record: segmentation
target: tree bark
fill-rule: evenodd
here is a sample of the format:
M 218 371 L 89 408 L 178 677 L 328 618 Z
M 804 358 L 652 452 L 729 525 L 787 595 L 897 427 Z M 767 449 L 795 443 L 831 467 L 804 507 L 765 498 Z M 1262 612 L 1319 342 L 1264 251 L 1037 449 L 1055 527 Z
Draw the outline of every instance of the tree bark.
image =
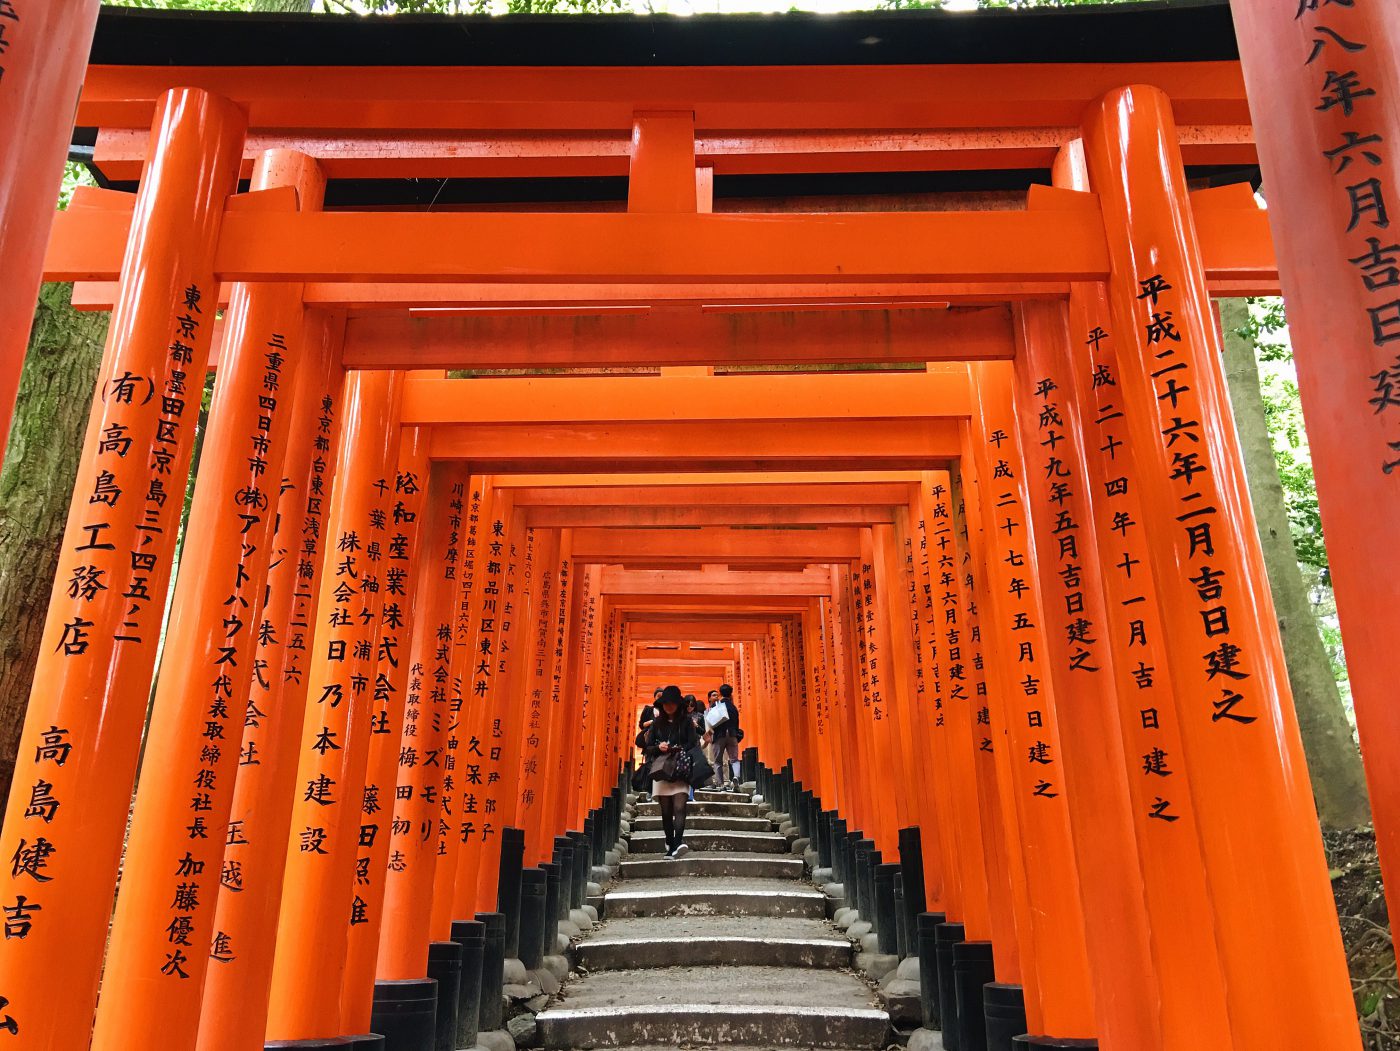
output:
M 1362 827 L 1371 820 L 1362 764 L 1339 690 L 1308 599 L 1289 526 L 1286 504 L 1267 424 L 1254 343 L 1245 333 L 1249 307 L 1244 299 L 1219 300 L 1224 340 L 1224 366 L 1255 514 L 1312 785 L 1322 826 L 1333 829 Z
M 109 314 L 74 311 L 70 304 L 72 284 L 44 284 L 41 289 L 31 333 L 9 440 L 0 474 L 0 800 L 8 794 L 56 566 L 108 326 Z

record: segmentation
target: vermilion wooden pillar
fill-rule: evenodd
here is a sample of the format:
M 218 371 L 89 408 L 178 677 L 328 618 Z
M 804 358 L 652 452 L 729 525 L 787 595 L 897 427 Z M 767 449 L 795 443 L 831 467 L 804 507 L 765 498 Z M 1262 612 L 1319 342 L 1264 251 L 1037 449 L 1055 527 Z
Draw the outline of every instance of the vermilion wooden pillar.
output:
M 376 651 L 386 590 L 365 584 L 387 582 L 386 549 L 392 534 L 388 527 L 399 440 L 399 410 L 404 376 L 396 372 L 352 372 L 345 385 L 342 406 L 343 432 L 326 530 L 326 560 L 316 612 L 315 649 L 307 666 L 308 701 L 302 727 L 267 1027 L 268 1040 L 314 1040 L 343 1036 L 340 997 L 345 971 L 348 924 L 355 918 L 355 869 L 360 840 L 361 810 L 374 711 L 372 684 L 376 674 Z
M 147 756 L 134 805 L 93 1043 L 103 1049 L 159 1039 L 177 1048 L 195 1046 L 223 862 L 228 817 L 242 754 L 240 746 L 273 548 L 279 487 L 290 439 L 298 372 L 307 365 L 301 284 L 235 285 L 225 319 L 227 329 L 184 541 L 188 557 L 178 576 L 145 746 Z M 293 186 L 318 208 L 323 182 L 313 163 L 296 153 L 260 157 L 253 187 Z M 220 957 L 236 956 L 238 949 L 227 938 L 218 947 Z
M 388 981 L 425 978 L 429 943 L 450 934 L 433 929 L 434 880 L 440 845 L 457 840 L 451 829 L 442 836 L 444 779 L 457 771 L 449 769 L 448 736 L 453 733 L 452 618 L 460 584 L 468 479 L 464 463 L 434 464 L 428 484 L 426 535 L 422 538 L 418 590 L 419 613 L 414 617 L 411 646 L 406 655 L 408 673 L 405 716 L 400 737 L 384 885 L 383 920 L 380 932 L 375 977 Z
M 289 445 L 278 503 L 274 558 L 267 577 L 267 598 L 253 659 L 254 672 L 247 700 L 238 771 L 228 823 L 199 1028 L 199 1051 L 231 1051 L 257 1045 L 264 1035 L 299 745 L 307 690 L 306 667 L 314 642 L 315 603 L 325 559 L 324 524 L 333 483 L 343 372 L 339 356 L 344 323 L 317 311 L 308 313 L 305 336 L 308 358 L 298 373 L 293 432 L 301 438 Z M 212 952 L 226 945 L 237 952 Z
M 518 822 L 526 833 L 525 863 L 529 865 L 548 859 L 553 832 L 545 812 L 545 760 L 549 754 L 552 708 L 549 704 L 548 687 L 553 650 L 552 632 L 560 598 L 559 567 L 559 529 L 533 529 L 532 580 L 525 581 L 530 600 L 527 619 L 523 621 L 520 682 L 515 703 L 522 705 L 524 719 L 516 762 L 518 785 L 515 802 Z
M 99 0 L 45 0 L 7 5 L 0 17 L 3 32 L 3 76 L 0 80 L 0 440 L 7 438 L 41 279 L 42 263 L 68 151 L 73 119 L 99 8 Z
M 1033 928 L 1029 941 L 1035 954 L 1034 973 L 1045 1036 L 1062 1039 L 1092 1036 L 1095 1031 L 1091 975 L 1085 943 L 1083 908 L 1071 829 L 1057 703 L 1074 703 L 1057 697 L 1050 671 L 1045 616 L 1037 576 L 1027 492 L 1012 401 L 1010 362 L 977 362 L 969 365 L 975 401 L 970 444 L 982 490 L 980 497 L 989 603 L 982 613 L 981 623 L 989 661 L 995 666 L 1003 699 L 1012 782 L 1006 802 L 1017 810 Z
M 1182 733 L 1206 858 L 1232 1026 L 1239 1048 L 1253 1048 L 1282 1038 L 1319 1047 L 1354 1048 L 1359 1043 L 1358 1026 L 1297 726 L 1221 371 L 1219 337 L 1214 325 L 1169 102 L 1156 88 L 1137 87 L 1111 92 L 1085 116 L 1084 143 L 1090 182 L 1103 207 L 1111 263 L 1110 306 L 1120 345 L 1120 381 L 1143 486 L 1142 495 L 1173 683 L 1197 705 L 1183 714 Z M 1267 991 L 1282 987 L 1294 993 L 1283 1002 Z
M 370 740 L 361 801 L 358 843 L 354 873 L 354 890 L 348 922 L 345 975 L 341 991 L 342 1026 L 348 1034 L 369 1032 L 377 957 L 384 914 L 384 896 L 402 738 L 419 617 L 432 592 L 421 592 L 421 578 L 434 570 L 424 546 L 424 536 L 452 514 L 445 493 L 437 492 L 435 504 L 428 504 L 430 431 L 424 427 L 406 427 L 401 431 L 396 465 L 385 501 L 388 511 L 379 582 L 384 593 L 375 648 L 375 670 L 370 692 Z
M 1393 587 L 1400 552 L 1400 256 L 1393 228 L 1400 197 L 1400 9 L 1384 0 L 1283 3 L 1237 0 L 1232 5 L 1273 232 L 1329 557 L 1390 915 L 1400 915 L 1400 712 L 1393 701 L 1400 668 Z
M 1120 367 L 1105 288 L 1098 284 L 1074 284 L 1068 303 L 1070 334 L 1056 378 L 1066 399 L 1077 400 L 1083 435 L 1082 455 L 1106 602 L 1107 641 L 1111 652 L 1141 856 L 1147 909 L 1154 918 L 1151 934 L 1163 998 L 1163 1022 L 1169 1047 L 1190 1040 L 1224 1048 L 1231 1046 L 1223 981 L 1192 793 L 1180 732 L 1181 712 L 1190 709 L 1190 699 L 1175 694 L 1166 657 L 1157 590 L 1147 544 L 1147 524 L 1140 497 L 1142 481 L 1130 444 L 1119 378 Z M 1054 171 L 1056 182 L 1075 189 L 1087 185 L 1081 141 L 1061 149 Z
M 193 438 L 200 387 L 209 353 L 216 300 L 213 259 L 226 198 L 234 189 L 244 130 L 243 118 L 232 105 L 199 89 L 169 91 L 158 101 L 145 172 L 135 207 L 119 291 L 87 430 L 0 842 L 9 869 L 0 871 L 0 899 L 26 919 L 23 936 L 9 939 L 0 955 L 0 987 L 6 1000 L 0 1023 L 13 1022 L 24 1043 L 57 1051 L 86 1048 L 148 698 Z M 151 981 L 179 977 L 157 967 Z
M 1147 1049 L 1165 1047 L 1161 990 L 1152 953 L 1137 830 L 1153 820 L 1150 809 L 1135 813 L 1129 794 L 1128 773 L 1093 516 L 1093 499 L 1084 468 L 1081 422 L 1069 367 L 1067 317 L 1063 304 L 1035 302 L 1017 306 L 1018 354 L 1015 363 L 1015 399 L 1022 438 L 1033 539 L 1029 554 L 1040 577 L 1049 674 L 1055 685 L 1062 754 L 1095 992 L 1098 1033 L 1105 1044 Z M 1177 918 L 1170 912 L 1152 919 L 1169 926 Z
M 1005 878 L 1004 909 L 990 899 L 997 980 L 1022 985 L 1030 1030 L 1044 1033 L 1032 916 L 1012 770 L 1014 757 L 1006 733 L 1007 705 L 995 666 L 996 643 L 983 633 L 982 618 L 991 605 L 987 593 L 987 542 L 983 532 L 982 495 L 970 427 L 964 428 L 963 451 L 955 471 L 950 471 L 948 497 L 953 518 L 960 620 L 980 677 L 974 679 L 977 700 L 970 711 L 977 763 L 979 814 L 989 868 L 997 865 Z

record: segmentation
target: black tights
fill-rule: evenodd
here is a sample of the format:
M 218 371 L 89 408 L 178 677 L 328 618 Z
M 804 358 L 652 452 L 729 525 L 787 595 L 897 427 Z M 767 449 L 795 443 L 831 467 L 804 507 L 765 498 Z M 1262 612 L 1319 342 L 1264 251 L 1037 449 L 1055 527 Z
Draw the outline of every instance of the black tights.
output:
M 677 794 L 658 797 L 662 823 L 667 849 L 672 849 L 684 839 L 685 820 L 688 798 L 686 794 Z

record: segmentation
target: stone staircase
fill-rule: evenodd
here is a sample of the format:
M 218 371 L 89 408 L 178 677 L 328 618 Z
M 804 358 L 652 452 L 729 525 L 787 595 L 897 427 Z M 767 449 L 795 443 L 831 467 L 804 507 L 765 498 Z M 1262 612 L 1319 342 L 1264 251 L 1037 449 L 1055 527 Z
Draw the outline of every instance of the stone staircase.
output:
M 576 972 L 553 1002 L 535 1017 L 542 1046 L 553 1049 L 696 1047 L 755 1048 L 883 1048 L 890 1037 L 890 1020 L 873 988 L 852 971 L 853 943 L 827 920 L 827 896 L 804 880 L 804 861 L 789 852 L 788 838 L 773 829 L 766 806 L 748 794 L 701 791 L 688 810 L 686 838 L 692 852 L 679 860 L 666 859 L 657 804 L 639 803 L 631 815 L 627 851 L 603 897 L 603 923 L 574 946 Z

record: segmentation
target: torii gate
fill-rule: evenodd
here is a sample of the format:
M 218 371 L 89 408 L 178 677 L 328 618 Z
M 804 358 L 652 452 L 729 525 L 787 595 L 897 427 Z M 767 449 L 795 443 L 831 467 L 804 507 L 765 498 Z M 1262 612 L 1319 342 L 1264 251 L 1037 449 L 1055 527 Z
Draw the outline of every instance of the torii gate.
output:
M 1400 336 L 1386 229 L 1400 12 L 1377 3 L 1240 1 L 1246 69 L 1233 59 L 1224 5 L 976 21 L 986 49 L 974 63 L 939 15 L 846 21 L 859 45 L 778 54 L 760 22 L 736 60 L 695 29 L 665 23 L 667 65 L 501 65 L 525 30 L 483 21 L 479 54 L 445 56 L 434 22 L 373 26 L 376 50 L 400 39 L 442 66 L 388 67 L 356 23 L 286 19 L 279 52 L 321 56 L 300 67 L 261 62 L 247 22 L 105 14 L 76 119 L 95 132 L 94 163 L 138 192 L 83 191 L 54 224 L 43 276 L 78 281 L 75 303 L 115 310 L 0 848 L 4 1030 L 34 1048 L 247 1047 L 261 1039 L 366 1043 L 375 979 L 421 978 L 429 941 L 494 900 L 506 824 L 532 860 L 612 789 L 630 740 L 641 631 L 741 617 L 767 626 L 731 640 L 759 746 L 887 845 L 906 827 L 924 829 L 927 895 L 993 948 L 998 980 L 1024 987 L 1028 1025 L 1042 1047 L 1090 1037 L 1116 1048 L 1358 1046 L 1353 1004 L 1219 365 L 1210 297 L 1288 290 L 1309 414 L 1347 407 L 1315 445 L 1384 864 L 1395 870 L 1394 650 L 1373 529 L 1397 522 L 1390 366 L 1375 355 Z M 1052 169 L 1014 208 L 871 210 L 716 198 L 716 182 L 751 174 L 1009 170 Z M 342 207 L 326 195 L 328 180 L 626 176 L 626 207 Z M 212 359 L 219 375 L 157 685 L 110 942 L 106 938 L 194 432 L 189 403 Z M 450 368 L 919 363 L 922 373 L 445 379 Z M 463 823 L 426 852 L 385 833 L 369 791 L 396 779 L 409 790 L 394 825 L 439 821 L 449 794 Z M 1190 190 L 1187 166 L 1254 164 L 1253 102 L 1274 214 L 1240 184 Z M 402 757 L 422 747 L 461 759 L 480 791 Z M 1322 311 L 1345 306 L 1353 337 L 1323 358 Z M 1113 65 L 1087 53 L 1073 17 L 1124 48 Z M 564 696 L 585 706 L 571 723 L 553 705 Z

